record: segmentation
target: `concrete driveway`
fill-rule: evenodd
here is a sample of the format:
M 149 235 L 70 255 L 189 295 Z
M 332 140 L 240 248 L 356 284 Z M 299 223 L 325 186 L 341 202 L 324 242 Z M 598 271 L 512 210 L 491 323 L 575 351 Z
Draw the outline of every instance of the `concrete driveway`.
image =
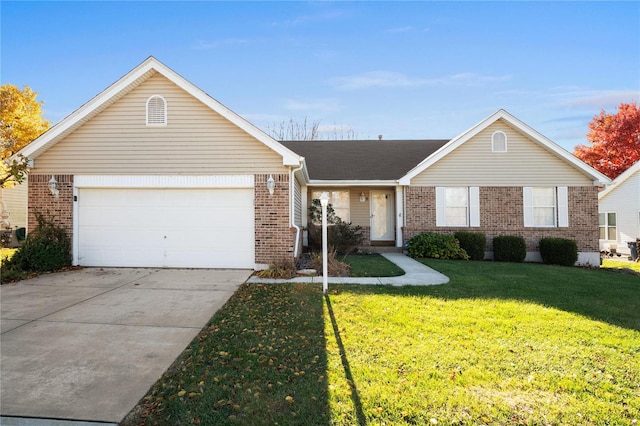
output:
M 88 268 L 68 272 L 45 275 L 29 280 L 0 286 L 0 414 L 8 421 L 7 416 L 109 422 L 119 423 L 204 326 L 211 317 L 250 275 L 248 270 L 224 270 Z

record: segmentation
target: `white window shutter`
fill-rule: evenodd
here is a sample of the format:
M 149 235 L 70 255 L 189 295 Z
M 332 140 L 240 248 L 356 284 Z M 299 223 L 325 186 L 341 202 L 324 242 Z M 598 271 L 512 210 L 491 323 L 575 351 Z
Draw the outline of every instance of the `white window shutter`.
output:
M 533 227 L 534 225 L 533 191 L 533 187 L 523 187 L 523 196 L 524 218 L 524 227 Z
M 568 187 L 557 187 L 557 198 L 558 220 L 558 227 L 569 227 L 568 197 Z
M 445 202 L 446 196 L 446 187 L 436 187 L 436 226 L 446 226 L 446 206 Z
M 469 209 L 470 227 L 480 227 L 480 208 L 479 191 L 479 187 L 469 187 Z

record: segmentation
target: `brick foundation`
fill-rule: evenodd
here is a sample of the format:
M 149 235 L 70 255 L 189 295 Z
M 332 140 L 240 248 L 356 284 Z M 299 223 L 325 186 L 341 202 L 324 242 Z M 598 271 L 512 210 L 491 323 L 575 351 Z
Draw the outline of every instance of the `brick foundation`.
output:
M 598 208 L 597 187 L 568 187 L 569 217 L 569 227 L 561 228 L 538 228 L 524 227 L 523 198 L 523 187 L 480 187 L 480 227 L 436 227 L 435 187 L 406 187 L 406 224 L 403 228 L 403 237 L 405 242 L 415 235 L 424 232 L 435 232 L 451 234 L 460 231 L 483 232 L 487 237 L 487 251 L 492 251 L 492 238 L 499 235 L 515 235 L 525 238 L 528 251 L 537 252 L 540 239 L 548 237 L 565 238 L 576 241 L 579 252 L 599 252 Z
M 47 220 L 51 220 L 57 225 L 62 227 L 67 233 L 70 238 L 73 238 L 73 175 L 54 175 L 57 182 L 59 193 L 58 197 L 53 196 L 49 189 L 48 183 L 52 175 L 47 175 L 29 174 L 28 183 L 28 231 L 30 232 L 37 228 L 37 224 L 36 213 L 43 214 Z
M 265 184 L 270 175 L 255 175 L 255 253 L 255 263 L 260 264 L 269 264 L 279 260 L 293 258 L 295 239 L 295 228 L 290 228 L 289 217 L 289 174 L 278 174 L 272 176 L 276 183 L 274 194 L 270 195 Z

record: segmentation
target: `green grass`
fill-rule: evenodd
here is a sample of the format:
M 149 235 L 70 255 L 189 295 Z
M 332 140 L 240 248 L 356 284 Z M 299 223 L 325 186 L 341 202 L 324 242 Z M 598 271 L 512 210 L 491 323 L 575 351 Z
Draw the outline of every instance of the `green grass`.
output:
M 382 256 L 378 254 L 368 254 L 364 255 L 349 255 L 343 260 L 350 265 L 350 277 L 388 277 L 404 275 L 405 272 L 399 267 Z
M 323 299 L 319 285 L 243 285 L 150 392 L 125 424 L 334 425 L 370 424 L 375 425 L 453 424 L 522 425 L 631 425 L 640 419 L 640 277 L 608 271 L 526 264 L 429 260 L 423 262 L 451 277 L 450 284 L 430 287 L 330 286 L 330 297 Z
M 626 269 L 640 273 L 640 262 L 629 262 L 604 259 L 601 268 L 608 269 Z

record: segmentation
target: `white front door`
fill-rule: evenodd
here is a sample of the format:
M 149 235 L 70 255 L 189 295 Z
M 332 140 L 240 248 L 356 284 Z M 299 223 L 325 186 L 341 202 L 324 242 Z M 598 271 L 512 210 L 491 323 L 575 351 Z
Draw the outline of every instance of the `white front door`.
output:
M 373 241 L 391 241 L 395 239 L 394 204 L 394 192 L 386 190 L 373 190 L 370 192 L 371 230 L 370 239 Z

